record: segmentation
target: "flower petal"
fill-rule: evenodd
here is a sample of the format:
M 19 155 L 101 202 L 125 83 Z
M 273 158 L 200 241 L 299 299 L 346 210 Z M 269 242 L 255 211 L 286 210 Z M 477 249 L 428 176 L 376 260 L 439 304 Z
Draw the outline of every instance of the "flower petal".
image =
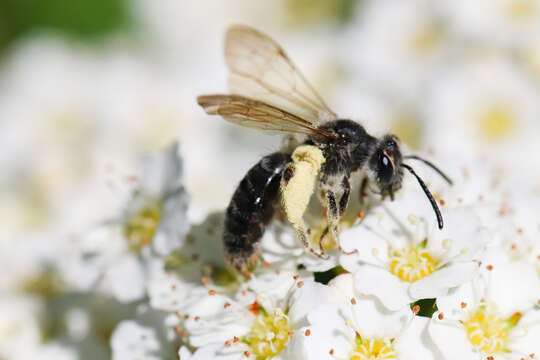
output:
M 413 299 L 409 297 L 407 292 L 408 284 L 402 281 L 398 278 L 387 271 L 383 269 L 369 265 L 363 265 L 354 273 L 356 290 L 361 294 L 370 295 L 374 295 L 389 310 L 396 311 L 408 305 Z

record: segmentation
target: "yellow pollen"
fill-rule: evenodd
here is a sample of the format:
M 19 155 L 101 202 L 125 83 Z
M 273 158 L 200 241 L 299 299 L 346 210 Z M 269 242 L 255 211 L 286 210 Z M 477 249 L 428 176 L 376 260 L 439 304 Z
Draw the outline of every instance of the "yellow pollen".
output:
M 278 311 L 274 311 L 273 314 L 268 314 L 263 311 L 258 315 L 250 331 L 242 340 L 245 343 L 250 347 L 257 360 L 261 360 L 273 357 L 280 353 L 288 342 L 290 330 L 287 316 L 279 309 Z
M 357 335 L 356 338 L 356 346 L 349 360 L 393 360 L 397 359 L 396 353 L 390 341 L 386 341 L 381 339 L 370 339 L 366 340 Z
M 414 282 L 434 272 L 436 268 L 437 263 L 426 250 L 416 247 L 400 250 L 393 253 L 390 259 L 390 271 L 402 280 L 409 282 Z
M 130 249 L 134 252 L 139 253 L 144 247 L 152 242 L 154 236 L 162 215 L 163 205 L 161 202 L 153 202 L 143 208 L 132 217 L 125 222 L 123 230 L 125 236 L 128 242 Z
M 519 314 L 508 319 L 504 319 L 499 316 L 493 307 L 480 306 L 476 311 L 470 314 L 468 318 L 464 323 L 468 339 L 472 343 L 475 348 L 482 351 L 487 354 L 494 354 L 505 350 L 510 331 L 512 327 L 517 325 L 522 315 Z
M 516 126 L 516 122 L 514 113 L 509 107 L 498 105 L 494 105 L 487 109 L 484 113 L 480 115 L 480 131 L 482 136 L 489 141 L 497 141 L 501 140 L 509 134 Z

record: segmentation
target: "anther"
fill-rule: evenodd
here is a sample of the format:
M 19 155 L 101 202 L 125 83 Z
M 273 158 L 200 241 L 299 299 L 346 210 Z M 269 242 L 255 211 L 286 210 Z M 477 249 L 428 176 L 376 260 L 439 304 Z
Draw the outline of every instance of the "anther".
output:
M 204 286 L 206 286 L 208 282 L 207 278 L 206 277 L 202 277 L 201 280 L 201 284 Z
M 334 354 L 334 349 L 330 349 L 329 354 L 332 355 Z
M 350 300 L 351 304 L 356 305 L 357 302 L 355 298 L 351 298 Z
M 466 308 L 467 307 L 467 303 L 465 302 L 461 302 L 460 306 L 461 304 L 461 308 Z
M 299 274 L 297 274 L 293 276 L 293 279 L 296 280 L 299 278 Z
M 248 357 L 250 356 L 250 352 L 246 350 L 245 352 L 244 350 L 244 354 L 247 358 Z
M 310 336 L 311 332 L 310 329 L 306 329 L 305 334 L 305 336 Z
M 493 265 L 487 265 L 486 268 L 488 271 L 492 271 L 493 269 Z
M 444 315 L 442 312 L 438 314 L 438 318 L 439 320 L 443 320 L 444 319 Z
M 212 289 L 208 291 L 208 293 L 210 296 L 214 296 L 216 293 L 216 291 Z
M 228 307 L 232 305 L 228 302 L 227 301 L 224 305 L 224 309 L 228 308 Z
M 413 306 L 412 310 L 415 315 L 417 315 L 419 313 L 420 309 L 421 309 L 419 305 L 414 305 L 416 306 Z
M 303 286 L 304 284 L 304 282 L 303 281 L 299 281 L 297 284 L 297 288 L 298 286 L 299 288 Z

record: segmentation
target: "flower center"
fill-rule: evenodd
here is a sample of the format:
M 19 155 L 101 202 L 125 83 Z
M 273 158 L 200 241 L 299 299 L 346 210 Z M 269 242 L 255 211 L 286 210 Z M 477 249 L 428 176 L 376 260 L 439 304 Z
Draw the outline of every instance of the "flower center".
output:
M 261 311 L 253 312 L 258 314 L 250 332 L 243 338 L 243 342 L 250 346 L 252 352 L 256 355 L 258 360 L 270 358 L 280 353 L 283 349 L 288 341 L 290 331 L 287 316 L 280 309 L 276 309 L 273 314 L 268 314 L 261 309 Z
M 412 48 L 417 55 L 426 55 L 432 53 L 440 45 L 444 35 L 444 29 L 440 24 L 434 23 L 427 25 L 423 28 L 418 31 L 412 38 L 410 43 Z
M 412 247 L 414 248 L 403 249 L 393 253 L 390 259 L 390 271 L 402 280 L 409 282 L 414 282 L 434 272 L 436 268 L 437 263 L 426 250 L 418 247 Z
M 363 340 L 358 334 L 356 337 L 356 346 L 350 360 L 393 360 L 398 359 L 391 342 L 386 340 L 378 339 L 373 339 Z
M 536 8 L 535 2 L 530 0 L 513 0 L 507 5 L 505 10 L 510 20 L 525 20 L 529 19 L 534 15 Z
M 497 105 L 491 107 L 480 116 L 480 125 L 481 133 L 488 141 L 497 141 L 503 139 L 511 131 L 515 128 L 516 124 L 514 115 L 510 108 L 503 106 Z
M 488 354 L 493 354 L 504 350 L 511 328 L 517 325 L 522 314 L 517 313 L 508 319 L 501 318 L 493 308 L 489 308 L 485 306 L 481 306 L 473 313 L 472 313 L 464 323 L 468 339 L 472 343 L 474 347 Z
M 163 205 L 161 202 L 157 201 L 149 204 L 144 207 L 131 218 L 125 222 L 123 231 L 129 246 L 132 251 L 138 253 L 147 245 L 151 243 L 158 225 L 160 221 L 163 209 Z

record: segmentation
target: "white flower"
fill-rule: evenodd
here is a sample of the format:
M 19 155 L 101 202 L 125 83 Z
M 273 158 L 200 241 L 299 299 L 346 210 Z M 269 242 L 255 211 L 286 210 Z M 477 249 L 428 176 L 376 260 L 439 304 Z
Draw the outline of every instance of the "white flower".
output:
M 452 3 L 441 2 L 441 7 L 447 14 L 449 20 L 453 23 L 452 30 L 465 41 L 472 39 L 484 44 L 506 46 L 511 48 L 526 45 L 538 37 L 540 30 L 540 6 L 536 0 L 480 0 L 472 2 L 465 0 L 459 0 Z
M 356 82 L 363 84 L 367 83 L 369 87 L 390 95 L 400 94 L 396 98 L 416 99 L 426 81 L 435 74 L 440 61 L 448 50 L 447 31 L 444 24 L 432 2 L 421 0 L 403 2 L 388 0 L 381 1 L 369 1 L 358 8 L 359 19 L 357 24 L 353 24 L 344 47 L 347 51 L 342 57 L 353 67 L 353 78 L 361 80 Z
M 81 269 L 87 268 L 90 272 L 103 275 L 101 285 L 115 296 L 119 301 L 127 302 L 139 299 L 145 294 L 149 278 L 162 271 L 163 264 L 161 258 L 183 244 L 188 225 L 186 213 L 188 197 L 182 182 L 182 161 L 179 154 L 178 143 L 174 143 L 160 153 L 149 155 L 144 159 L 141 174 L 136 180 L 137 181 L 121 217 L 87 233 L 84 240 L 82 259 L 88 266 L 80 265 Z
M 205 358 L 200 354 L 212 354 L 212 359 L 296 359 L 293 344 L 297 336 L 304 336 L 296 332 L 304 325 L 307 312 L 317 306 L 324 294 L 325 286 L 315 283 L 311 280 L 287 271 L 283 271 L 278 274 L 274 272 L 268 272 L 254 277 L 232 298 L 210 291 L 204 296 L 200 297 L 198 304 L 194 304 L 186 315 L 185 328 L 191 345 L 200 348 L 193 354 L 195 360 Z
M 416 215 L 420 207 L 428 207 L 427 199 L 407 188 L 392 204 L 385 204 L 372 210 L 359 226 L 343 231 L 340 236 L 342 247 L 348 251 L 356 249 L 358 253 L 351 255 L 343 255 L 340 261 L 343 267 L 354 275 L 356 290 L 361 293 L 375 296 L 390 310 L 397 310 L 418 299 L 433 298 L 446 294 L 449 290 L 466 282 L 475 276 L 477 270 L 476 259 L 486 240 L 487 235 L 482 229 L 478 219 L 471 208 L 457 208 L 442 212 L 445 223 L 443 231 L 437 229 L 436 222 L 432 213 L 428 217 Z
M 540 332 L 540 311 L 531 304 L 524 304 L 521 300 L 528 292 L 526 287 L 535 283 L 524 279 L 520 269 L 504 267 L 505 274 L 495 272 L 499 264 L 488 265 L 492 270 L 486 270 L 484 281 L 474 281 L 463 285 L 451 294 L 437 299 L 437 304 L 439 311 L 434 314 L 429 327 L 429 334 L 445 359 L 483 359 L 492 357 L 494 359 L 528 359 L 539 353 L 540 349 L 537 339 Z M 536 287 L 538 287 L 538 277 L 536 280 Z
M 448 68 L 431 86 L 425 101 L 424 109 L 427 120 L 426 125 L 426 139 L 431 147 L 464 154 L 475 159 L 479 157 L 481 162 L 490 163 L 506 170 L 506 174 L 520 180 L 525 183 L 536 185 L 540 163 L 538 159 L 528 155 L 538 152 L 537 134 L 540 130 L 540 124 L 537 120 L 540 112 L 537 100 L 538 90 L 529 80 L 527 75 L 511 62 L 501 58 L 486 56 L 472 59 Z
M 354 280 L 352 274 L 345 274 L 337 277 L 329 284 L 333 297 L 328 299 L 312 311 L 308 315 L 308 324 L 300 331 L 304 333 L 309 329 L 311 335 L 300 337 L 297 354 L 298 358 L 309 359 L 349 359 L 353 360 L 374 359 L 435 359 L 434 345 L 428 339 L 425 332 L 429 319 L 414 316 L 410 308 L 405 307 L 396 312 L 390 311 L 380 306 L 377 300 L 372 297 L 360 295 L 354 288 Z
M 34 349 L 39 346 L 41 341 L 40 318 L 43 316 L 44 308 L 42 303 L 34 299 L 22 296 L 7 295 L 0 298 L 0 329 L 0 357 L 8 359 L 15 359 L 19 360 L 27 359 Z

